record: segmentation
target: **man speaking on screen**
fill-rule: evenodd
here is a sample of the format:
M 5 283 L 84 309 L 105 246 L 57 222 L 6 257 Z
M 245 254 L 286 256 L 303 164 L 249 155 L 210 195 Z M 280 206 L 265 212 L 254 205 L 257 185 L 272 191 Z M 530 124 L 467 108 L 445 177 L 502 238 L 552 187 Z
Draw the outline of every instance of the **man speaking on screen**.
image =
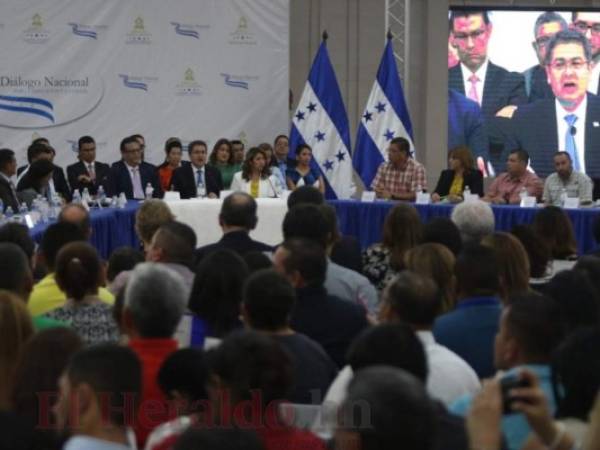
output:
M 451 11 L 450 24 L 451 37 L 461 63 L 449 69 L 449 88 L 455 90 L 476 102 L 481 106 L 490 140 L 490 158 L 493 164 L 500 167 L 502 163 L 502 150 L 503 141 L 500 130 L 503 122 L 495 119 L 502 117 L 510 117 L 516 106 L 527 102 L 524 83 L 524 77 L 520 74 L 512 72 L 494 64 L 488 59 L 488 44 L 493 30 L 493 26 L 486 11 L 472 10 Z
M 586 173 L 592 178 L 600 177 L 600 151 L 596 148 L 600 140 L 600 98 L 587 91 L 592 66 L 591 61 L 592 55 L 589 41 L 581 34 L 572 30 L 566 30 L 555 35 L 548 45 L 545 63 L 548 82 L 555 96 L 555 99 L 544 99 L 519 107 L 512 117 L 512 135 L 506 144 L 511 148 L 523 148 L 529 152 L 531 159 L 531 166 L 539 176 L 545 177 L 553 172 L 553 156 L 557 150 L 569 153 L 575 171 Z

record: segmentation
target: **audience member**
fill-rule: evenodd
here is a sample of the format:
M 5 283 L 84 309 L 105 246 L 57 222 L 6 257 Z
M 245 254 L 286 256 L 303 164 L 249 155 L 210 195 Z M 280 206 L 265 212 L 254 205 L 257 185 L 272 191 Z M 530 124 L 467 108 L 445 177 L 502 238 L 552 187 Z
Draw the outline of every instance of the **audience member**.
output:
M 468 147 L 463 146 L 454 149 L 449 152 L 449 166 L 450 168 L 442 171 L 436 187 L 431 196 L 432 202 L 437 202 L 445 200 L 451 203 L 457 203 L 464 200 L 463 194 L 465 190 L 469 189 L 472 194 L 476 194 L 481 197 L 483 196 L 483 174 L 476 168 L 474 159 L 472 154 Z
M 420 243 L 422 239 L 423 229 L 419 214 L 413 206 L 406 204 L 398 204 L 389 211 L 384 222 L 382 234 L 382 242 L 374 244 L 367 248 L 363 254 L 363 272 L 380 293 L 404 267 L 404 255 L 407 251 Z
M 200 449 L 223 450 L 264 450 L 263 444 L 255 433 L 249 430 L 245 430 L 236 428 L 218 429 L 213 429 L 191 428 L 184 433 L 177 441 L 172 450 L 195 450 Z
M 451 251 L 455 257 L 459 254 L 462 247 L 462 238 L 459 230 L 457 226 L 450 218 L 444 217 L 434 217 L 423 225 L 423 234 L 422 243 L 436 243 L 441 244 L 448 248 Z
M 160 226 L 175 219 L 168 205 L 162 200 L 153 199 L 143 202 L 138 209 L 136 213 L 135 226 L 136 233 L 144 248 L 149 246 L 153 236 Z
M 507 161 L 507 171 L 498 175 L 487 190 L 484 200 L 495 204 L 519 204 L 523 195 L 534 196 L 537 200 L 541 199 L 543 188 L 542 182 L 535 173 L 528 171 L 529 155 L 526 150 L 520 149 L 510 151 Z
M 500 286 L 499 293 L 504 305 L 513 295 L 529 291 L 529 278 L 530 270 L 528 257 L 524 247 L 516 237 L 508 233 L 502 232 L 495 232 L 483 238 L 481 244 L 490 248 L 494 251 L 499 271 L 499 278 Z
M 104 283 L 104 271 L 96 250 L 90 244 L 82 242 L 72 242 L 64 246 L 57 255 L 55 277 L 58 287 L 64 292 L 67 299 L 64 305 L 47 312 L 45 316 L 69 324 L 81 337 L 85 344 L 91 345 L 106 342 L 116 342 L 119 338 L 119 330 L 113 319 L 111 306 L 103 302 L 98 296 L 99 287 Z
M 296 300 L 296 295 L 294 289 L 284 277 L 273 270 L 261 270 L 247 279 L 244 289 L 244 300 L 242 304 L 242 312 L 244 321 L 249 328 L 269 336 L 279 342 L 289 353 L 292 359 L 294 378 L 293 389 L 288 398 L 292 403 L 309 404 L 320 404 L 329 386 L 337 374 L 337 368 L 335 364 L 320 345 L 303 334 L 295 332 L 290 326 L 290 319 Z
M 164 192 L 172 190 L 172 178 L 173 172 L 183 164 L 182 157 L 182 142 L 178 139 L 171 139 L 166 142 L 165 147 L 165 161 L 157 167 L 159 180 L 160 182 L 161 188 Z
M 106 275 L 108 290 L 115 295 L 124 287 L 124 283 L 117 283 L 116 281 L 118 276 L 123 272 L 131 271 L 137 264 L 145 261 L 144 254 L 140 251 L 131 247 L 125 246 L 113 250 L 108 261 L 106 271 Z
M 0 200 L 2 200 L 3 207 L 2 212 L 4 212 L 9 206 L 13 212 L 19 211 L 18 210 L 20 204 L 15 186 L 11 178 L 16 174 L 17 168 L 15 153 L 9 149 L 0 149 Z
M 573 269 L 574 270 L 582 272 L 586 274 L 594 287 L 597 293 L 600 294 L 600 258 L 595 256 L 587 255 L 579 257 Z
M 213 422 L 217 427 L 232 424 L 256 432 L 262 441 L 266 450 L 281 450 L 283 444 L 288 450 L 325 450 L 325 444 L 311 433 L 288 426 L 279 412 L 278 404 L 285 400 L 292 387 L 293 365 L 287 353 L 277 341 L 252 331 L 236 332 L 226 338 L 221 345 L 208 355 L 209 366 L 212 382 L 208 384 L 208 393 L 212 404 Z M 252 408 L 233 408 L 243 402 L 252 402 Z
M 427 190 L 426 172 L 424 166 L 411 157 L 410 141 L 402 137 L 396 137 L 391 140 L 387 150 L 389 161 L 381 163 L 377 170 L 370 187 L 375 191 L 378 198 L 389 200 L 402 200 L 415 201 L 418 190 Z
M 465 202 L 458 205 L 454 208 L 451 214 L 451 219 L 457 227 L 460 233 L 463 244 L 471 243 L 479 243 L 482 238 L 494 232 L 495 222 L 494 214 L 490 206 L 482 201 L 473 201 L 471 202 Z
M 554 274 L 551 271 L 552 267 L 550 263 L 551 259 L 550 249 L 544 240 L 536 234 L 531 225 L 518 225 L 513 228 L 511 232 L 522 244 L 528 256 L 530 272 L 529 273 L 530 281 L 529 279 L 530 286 L 535 289 L 547 282 Z
M 15 295 L 6 291 L 0 291 L 0 410 L 4 410 L 9 409 L 10 405 L 9 397 L 14 384 L 15 369 L 24 345 L 34 332 L 33 326 L 31 318 L 23 301 Z
M 383 296 L 383 307 L 380 315 L 382 322 L 391 323 L 403 322 L 409 325 L 416 333 L 423 345 L 427 358 L 429 373 L 427 380 L 427 390 L 432 397 L 440 400 L 448 405 L 461 396 L 467 394 L 474 394 L 479 390 L 480 386 L 477 375 L 469 365 L 459 356 L 444 346 L 436 343 L 432 330 L 436 318 L 442 306 L 440 293 L 433 280 L 423 275 L 407 271 L 403 271 L 385 290 Z
M 49 272 L 44 278 L 35 285 L 31 294 L 28 305 L 30 313 L 34 316 L 41 315 L 64 305 L 67 298 L 64 293 L 59 287 L 55 278 L 55 268 L 57 256 L 60 250 L 66 245 L 72 242 L 85 241 L 85 237 L 79 227 L 71 223 L 63 222 L 58 222 L 49 226 L 44 233 L 40 247 L 41 251 L 41 257 L 48 268 Z M 98 297 L 104 302 L 110 304 L 114 304 L 114 298 L 110 292 L 101 286 L 98 290 Z
M 67 167 L 67 176 L 70 186 L 73 191 L 77 190 L 81 193 L 86 187 L 91 195 L 96 195 L 99 187 L 108 188 L 108 178 L 110 171 L 109 165 L 101 162 L 96 161 L 96 144 L 94 140 L 91 136 L 81 136 L 78 141 L 78 157 L 79 161 Z
M 29 449 L 43 449 L 62 448 L 62 436 L 58 434 L 54 428 L 56 424 L 55 418 L 51 411 L 59 378 L 73 354 L 80 350 L 83 344 L 78 334 L 69 328 L 61 327 L 41 331 L 32 336 L 24 345 L 15 370 L 14 383 L 11 395 L 11 411 L 28 430 L 26 440 L 31 443 Z M 20 448 L 15 446 L 9 448 Z M 11 434 L 12 432 L 2 434 Z
M 331 207 L 323 205 L 319 206 L 308 204 L 300 204 L 289 210 L 284 218 L 282 226 L 284 239 L 301 238 L 310 239 L 322 246 L 328 254 L 334 241 L 337 230 L 337 222 L 335 213 Z M 326 275 L 324 287 L 329 294 L 359 305 L 368 313 L 375 314 L 377 310 L 378 300 L 376 291 L 367 278 L 358 273 L 334 263 L 328 257 Z
M 191 337 L 185 338 L 192 346 L 208 348 L 215 345 L 230 332 L 242 326 L 240 319 L 243 284 L 248 275 L 248 269 L 242 258 L 231 250 L 222 249 L 208 255 L 198 266 L 191 294 L 189 298 L 188 308 L 192 314 L 191 323 L 186 334 Z
M 183 280 L 180 275 L 161 265 L 143 262 L 134 268 L 125 289 L 124 308 L 122 314 L 123 327 L 129 339 L 128 345 L 137 354 L 142 364 L 143 388 L 141 398 L 142 408 L 138 411 L 135 428 L 138 445 L 142 448 L 147 437 L 154 427 L 173 418 L 173 412 L 166 406 L 166 399 L 157 384 L 157 373 L 164 360 L 177 349 L 177 341 L 171 338 L 184 312 L 187 301 Z M 144 408 L 147 402 L 155 402 L 156 409 Z
M 258 222 L 257 209 L 257 204 L 253 197 L 246 193 L 240 192 L 236 192 L 226 197 L 221 206 L 219 217 L 219 224 L 223 232 L 223 236 L 218 242 L 201 247 L 195 251 L 196 265 L 209 254 L 221 249 L 227 249 L 235 252 L 242 256 L 249 251 L 272 252 L 273 248 L 266 244 L 252 239 L 249 234 L 256 226 Z
M 26 175 L 22 177 L 17 186 L 17 193 L 19 201 L 26 204 L 30 209 L 34 200 L 39 196 L 45 197 L 48 201 L 52 200 L 49 184 L 53 174 L 54 166 L 49 160 L 41 159 L 32 163 Z
M 252 274 L 262 269 L 268 269 L 273 267 L 272 260 L 265 253 L 257 251 L 251 251 L 243 255 L 243 259 L 247 266 L 250 274 Z
M 87 348 L 76 353 L 69 362 L 58 383 L 59 395 L 54 411 L 57 417 L 58 429 L 67 432 L 71 435 L 63 448 L 68 449 L 86 449 L 99 448 L 107 450 L 118 450 L 126 448 L 135 448 L 135 443 L 131 439 L 128 429 L 132 422 L 134 400 L 142 390 L 142 372 L 139 361 L 134 352 L 127 348 L 115 345 L 104 344 Z
M 340 368 L 343 364 L 345 352 L 353 338 L 367 325 L 366 315 L 363 307 L 353 303 L 328 294 L 324 286 L 326 276 L 327 262 L 325 251 L 322 245 L 309 239 L 294 238 L 286 241 L 277 248 L 274 257 L 274 266 L 277 271 L 285 276 L 296 290 L 297 300 L 290 323 L 292 329 L 306 335 L 322 345 L 332 359 Z M 331 327 L 332 323 L 336 323 L 336 327 Z
M 88 210 L 81 204 L 69 203 L 62 208 L 57 220 L 60 222 L 66 222 L 74 224 L 79 227 L 86 240 L 90 240 L 92 233 L 92 229 L 90 217 Z
M 555 261 L 564 261 L 559 265 L 564 268 L 570 268 L 574 265 L 573 261 L 577 258 L 577 247 L 573 227 L 570 219 L 562 209 L 554 206 L 548 206 L 539 210 L 534 217 L 533 226 L 535 233 L 541 237 L 546 243 L 550 249 L 552 257 Z
M 32 163 L 40 159 L 45 159 L 51 162 L 52 156 L 52 151 L 49 146 L 47 139 L 41 137 L 42 141 L 40 141 L 37 139 L 31 143 L 31 144 L 27 149 L 27 156 L 28 164 L 17 169 L 17 185 L 21 180 L 27 173 Z
M 498 327 L 501 310 L 501 306 L 498 298 L 499 288 L 498 266 L 495 255 L 492 249 L 476 244 L 469 244 L 464 247 L 455 264 L 455 273 L 457 285 L 457 306 L 455 310 L 442 315 L 437 318 L 433 327 L 433 333 L 437 342 L 453 351 L 466 361 L 475 371 L 480 378 L 490 377 L 494 374 L 493 355 L 493 343 Z
M 436 448 L 437 435 L 435 409 L 420 381 L 414 376 L 400 369 L 382 366 L 367 368 L 357 373 L 350 384 L 347 397 L 340 411 L 341 422 L 338 426 L 335 437 L 335 448 L 341 450 L 363 449 L 368 450 L 393 450 L 399 447 L 417 450 L 426 450 Z M 368 406 L 368 414 L 364 407 Z M 368 418 L 369 422 L 364 422 Z
M 175 444 L 179 442 L 179 438 L 185 430 L 197 423 L 205 421 L 206 407 L 208 403 L 208 396 L 205 385 L 208 381 L 208 369 L 204 353 L 200 349 L 185 348 L 174 352 L 166 358 L 159 371 L 157 377 L 158 383 L 165 396 L 175 407 L 178 417 L 157 427 L 149 436 L 145 448 L 149 450 L 163 450 L 172 449 Z
M 301 186 L 306 185 L 316 187 L 323 195 L 325 192 L 325 183 L 321 172 L 310 163 L 313 158 L 312 148 L 306 144 L 301 144 L 296 147 L 295 152 L 296 161 L 293 167 L 288 167 L 285 174 L 286 178 L 287 188 L 292 191 Z
M 450 311 L 454 309 L 456 302 L 456 284 L 454 274 L 455 257 L 449 249 L 441 244 L 433 243 L 429 243 L 419 245 L 407 251 L 404 258 L 406 269 L 423 276 L 431 278 L 439 288 L 442 301 L 442 305 L 437 314 L 442 314 Z
M 494 362 L 497 369 L 505 371 L 501 379 L 517 378 L 524 368 L 532 372 L 540 379 L 540 385 L 554 412 L 555 408 L 555 397 L 552 389 L 550 368 L 551 356 L 560 343 L 563 337 L 562 321 L 559 308 L 553 300 L 535 293 L 520 294 L 511 299 L 508 306 L 503 310 L 494 346 Z M 502 430 L 510 450 L 521 449 L 530 431 L 526 418 L 521 414 L 509 414 L 502 417 Z M 465 396 L 454 403 L 450 409 L 457 414 L 466 415 L 473 400 L 471 396 Z
M 207 146 L 205 142 L 200 140 L 196 140 L 188 143 L 188 151 L 190 160 L 190 164 L 183 165 L 174 171 L 172 176 L 171 183 L 174 190 L 179 192 L 182 199 L 201 197 L 218 198 L 221 190 L 223 189 L 223 184 L 219 170 L 211 165 L 207 165 Z
M 0 242 L 14 243 L 21 248 L 27 257 L 32 273 L 36 265 L 35 250 L 35 244 L 30 235 L 27 226 L 16 222 L 10 222 L 0 226 Z
M 235 173 L 240 170 L 238 166 L 234 165 L 231 144 L 228 139 L 222 138 L 217 140 L 209 157 L 209 164 L 219 170 L 223 185 L 223 189 L 229 190 Z

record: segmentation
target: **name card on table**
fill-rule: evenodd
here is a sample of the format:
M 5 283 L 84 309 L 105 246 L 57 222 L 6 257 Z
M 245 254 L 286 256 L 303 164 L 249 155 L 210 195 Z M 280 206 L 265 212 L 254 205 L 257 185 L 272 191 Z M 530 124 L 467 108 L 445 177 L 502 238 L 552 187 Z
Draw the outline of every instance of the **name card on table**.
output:
M 564 201 L 563 208 L 568 209 L 578 209 L 580 205 L 580 199 L 577 197 L 566 197 Z
M 364 202 L 374 202 L 376 197 L 376 192 L 374 191 L 363 191 L 361 198 L 361 201 Z
M 463 194 L 463 199 L 464 203 L 470 203 L 481 200 L 478 194 L 470 193 L 472 194 Z
M 536 197 L 532 196 L 523 196 L 520 203 L 520 207 L 536 207 Z
M 169 201 L 175 201 L 180 200 L 180 193 L 177 191 L 167 191 L 165 192 L 164 193 L 164 201 L 168 202 Z
M 425 192 L 417 192 L 416 197 L 416 204 L 426 205 L 431 203 L 431 197 L 429 193 Z

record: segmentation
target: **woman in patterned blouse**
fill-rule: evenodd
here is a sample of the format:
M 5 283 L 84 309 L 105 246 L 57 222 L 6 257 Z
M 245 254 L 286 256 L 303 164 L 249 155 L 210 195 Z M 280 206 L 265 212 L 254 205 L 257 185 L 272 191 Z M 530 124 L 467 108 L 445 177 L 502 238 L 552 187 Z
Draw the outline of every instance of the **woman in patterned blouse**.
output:
M 119 338 L 118 328 L 112 316 L 112 308 L 98 297 L 98 287 L 103 284 L 104 274 L 100 260 L 96 251 L 91 245 L 85 242 L 72 242 L 61 249 L 57 256 L 55 277 L 59 287 L 65 294 L 67 299 L 64 305 L 47 313 L 46 316 L 68 323 L 80 336 L 85 343 L 89 345 L 104 342 L 116 342 Z

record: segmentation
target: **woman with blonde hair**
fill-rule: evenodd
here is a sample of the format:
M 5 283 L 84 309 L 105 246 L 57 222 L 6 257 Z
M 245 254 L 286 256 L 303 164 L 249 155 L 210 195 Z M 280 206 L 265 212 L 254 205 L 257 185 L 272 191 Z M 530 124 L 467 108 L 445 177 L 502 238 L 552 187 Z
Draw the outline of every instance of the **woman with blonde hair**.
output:
M 0 290 L 0 406 L 0 410 L 5 410 L 9 409 L 10 403 L 10 397 L 13 385 L 14 378 L 14 372 L 22 351 L 23 346 L 33 334 L 34 331 L 32 321 L 24 301 L 8 291 Z
M 388 213 L 384 222 L 382 242 L 371 245 L 363 252 L 363 273 L 375 286 L 379 293 L 399 272 L 404 269 L 404 255 L 407 251 L 421 242 L 423 233 L 423 229 L 419 214 L 415 208 L 407 204 L 400 203 L 392 208 Z
M 500 296 L 505 306 L 513 294 L 520 294 L 529 291 L 530 264 L 528 255 L 522 243 L 514 235 L 504 232 L 496 232 L 483 238 L 481 244 L 490 248 L 494 251 L 498 265 L 500 285 Z
M 455 258 L 452 252 L 448 248 L 441 244 L 435 243 L 426 243 L 417 246 L 407 251 L 404 258 L 405 268 L 411 271 L 430 278 L 435 281 L 440 291 L 442 298 L 442 309 L 439 314 L 446 313 L 454 308 L 456 299 L 454 271 Z
M 136 213 L 135 228 L 138 237 L 146 249 L 149 245 L 153 236 L 160 226 L 168 222 L 175 220 L 175 218 L 166 202 L 158 199 L 152 199 L 143 202 Z
M 449 154 L 449 169 L 443 170 L 440 175 L 437 185 L 433 192 L 431 197 L 433 202 L 437 202 L 446 199 L 450 202 L 455 203 L 462 201 L 464 190 L 468 187 L 471 193 L 483 196 L 483 175 L 475 166 L 473 156 L 468 147 L 462 146 L 451 150 Z

